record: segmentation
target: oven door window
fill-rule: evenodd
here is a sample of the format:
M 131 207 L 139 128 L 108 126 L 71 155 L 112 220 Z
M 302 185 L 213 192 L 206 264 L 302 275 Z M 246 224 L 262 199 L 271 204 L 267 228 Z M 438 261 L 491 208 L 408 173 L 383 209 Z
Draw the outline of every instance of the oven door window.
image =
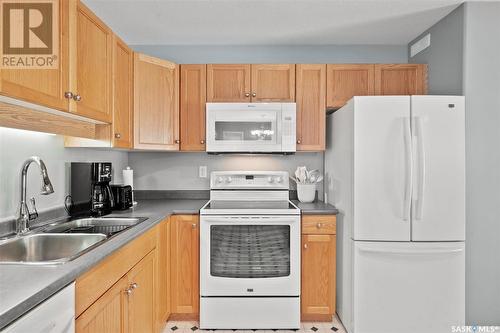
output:
M 240 278 L 263 278 L 284 277 L 290 275 L 290 226 L 286 225 L 212 225 L 210 229 L 210 267 L 211 275 L 215 277 Z

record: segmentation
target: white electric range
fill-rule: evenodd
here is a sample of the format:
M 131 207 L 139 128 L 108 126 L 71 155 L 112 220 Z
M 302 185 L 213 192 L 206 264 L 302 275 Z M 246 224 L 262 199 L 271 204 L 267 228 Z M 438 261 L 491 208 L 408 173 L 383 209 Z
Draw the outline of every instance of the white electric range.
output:
M 289 176 L 287 172 L 277 171 L 220 171 L 211 173 L 211 183 L 210 200 L 200 211 L 200 329 L 300 329 L 300 210 L 289 199 Z

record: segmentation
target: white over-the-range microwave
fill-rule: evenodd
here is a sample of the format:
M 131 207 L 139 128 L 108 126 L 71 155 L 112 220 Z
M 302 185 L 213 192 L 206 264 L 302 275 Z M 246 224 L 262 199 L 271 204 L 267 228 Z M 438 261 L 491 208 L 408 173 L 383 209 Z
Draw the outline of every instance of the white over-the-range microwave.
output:
M 296 149 L 296 103 L 206 103 L 206 151 L 210 153 L 294 153 Z

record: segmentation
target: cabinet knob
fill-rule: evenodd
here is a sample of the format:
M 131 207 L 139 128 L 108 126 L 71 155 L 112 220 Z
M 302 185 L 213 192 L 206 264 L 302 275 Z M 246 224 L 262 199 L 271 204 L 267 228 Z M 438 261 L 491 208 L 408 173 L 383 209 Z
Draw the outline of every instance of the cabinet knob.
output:
M 297 141 L 297 144 L 301 144 L 301 140 L 299 138 Z
M 317 223 L 317 227 L 318 229 L 322 228 L 323 224 L 321 223 Z
M 245 97 L 250 97 L 250 93 L 245 93 Z
M 256 93 L 252 93 L 252 97 L 256 97 Z
M 193 229 L 196 229 L 197 225 L 196 223 L 193 223 L 192 226 Z
M 131 284 L 130 287 L 132 290 L 137 288 L 138 286 L 138 284 L 134 282 L 134 283 Z
M 115 133 L 114 137 L 115 135 L 115 138 L 120 139 L 121 138 L 121 134 L 119 133 Z
M 78 102 L 79 100 L 80 102 L 82 98 L 81 95 L 77 94 L 73 96 L 73 99 Z
M 72 99 L 74 95 L 73 94 L 72 92 L 68 91 L 64 93 L 64 97 L 67 99 Z
M 202 144 L 205 144 L 205 140 L 200 140 L 201 145 Z
M 304 243 L 304 249 L 307 249 L 308 247 L 307 243 Z
M 180 140 L 176 139 L 178 140 L 175 140 L 175 143 L 178 144 L 180 143 Z
M 125 293 L 128 295 L 126 296 L 130 296 L 132 294 L 133 290 L 131 288 L 127 288 L 125 291 Z

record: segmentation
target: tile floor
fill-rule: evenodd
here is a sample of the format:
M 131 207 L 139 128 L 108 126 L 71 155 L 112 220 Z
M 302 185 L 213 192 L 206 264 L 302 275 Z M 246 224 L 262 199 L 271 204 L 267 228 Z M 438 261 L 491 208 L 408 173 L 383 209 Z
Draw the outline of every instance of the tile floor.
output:
M 267 333 L 278 332 L 276 333 L 285 332 L 298 332 L 321 333 L 330 333 L 334 332 L 339 333 L 346 333 L 346 330 L 336 316 L 335 316 L 331 322 L 302 322 L 300 330 L 293 331 L 285 330 L 255 330 L 257 331 L 249 330 L 215 330 L 214 333 L 230 333 L 234 332 L 239 333 Z M 192 321 L 169 321 L 166 327 L 162 333 L 192 333 L 197 331 L 204 332 L 206 330 L 198 330 L 198 322 Z

